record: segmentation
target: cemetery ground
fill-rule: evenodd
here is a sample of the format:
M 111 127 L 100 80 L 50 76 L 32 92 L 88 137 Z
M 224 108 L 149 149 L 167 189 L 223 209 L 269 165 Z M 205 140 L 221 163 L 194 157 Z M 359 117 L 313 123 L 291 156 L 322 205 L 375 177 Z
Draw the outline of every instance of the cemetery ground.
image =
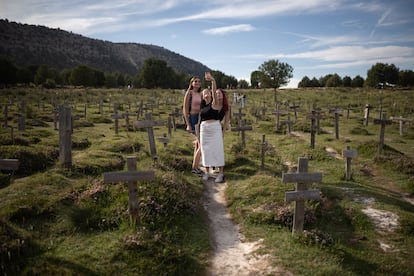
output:
M 86 275 L 224 275 L 223 271 L 211 269 L 213 261 L 217 254 L 211 231 L 213 221 L 206 208 L 208 197 L 206 191 L 221 192 L 221 199 L 242 237 L 241 243 L 252 245 L 246 260 L 265 258 L 265 262 L 255 264 L 251 271 L 226 270 L 227 275 L 285 274 L 300 275 L 413 275 L 414 267 L 414 161 L 413 90 L 319 89 L 228 91 L 227 95 L 232 105 L 232 130 L 225 133 L 226 179 L 225 184 L 203 183 L 199 177 L 191 173 L 192 137 L 184 131 L 180 114 L 183 92 L 170 90 L 136 90 L 61 89 L 51 90 L 13 88 L 0 90 L 0 156 L 2 169 L 0 176 L 0 275 L 45 275 L 49 274 Z M 299 184 L 282 181 L 286 175 L 297 172 L 299 157 L 308 160 L 308 173 L 322 173 L 322 181 L 306 185 L 308 190 L 320 190 L 320 200 L 305 200 L 303 231 L 292 232 L 296 202 L 286 202 L 286 193 L 294 191 Z M 128 171 L 126 160 L 133 155 L 137 162 L 133 181 L 104 181 L 104 173 Z M 70 152 L 62 148 L 62 121 L 57 118 L 59 106 L 70 106 L 71 125 L 63 134 L 70 136 Z M 137 199 L 137 216 L 130 216 L 130 197 L 135 180 Z M 232 92 L 246 95 L 246 103 L 236 102 Z M 146 179 L 138 174 L 145 171 L 154 171 L 154 179 Z M 9 159 L 18 159 L 18 169 L 10 169 L 16 164 Z M 166 125 L 150 124 L 162 120 Z M 347 160 L 347 148 L 352 153 Z

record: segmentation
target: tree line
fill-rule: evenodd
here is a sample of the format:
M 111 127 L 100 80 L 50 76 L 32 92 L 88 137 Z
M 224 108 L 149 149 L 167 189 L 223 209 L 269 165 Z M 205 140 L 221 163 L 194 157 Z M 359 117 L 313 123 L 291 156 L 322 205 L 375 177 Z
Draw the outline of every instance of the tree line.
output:
M 75 86 L 116 88 L 129 86 L 139 88 L 181 89 L 188 87 L 188 80 L 193 76 L 175 71 L 163 60 L 155 58 L 149 58 L 145 60 L 143 66 L 135 76 L 114 72 L 106 72 L 84 65 L 79 65 L 74 68 L 59 71 L 47 65 L 30 65 L 22 67 L 18 67 L 8 60 L 3 58 L 0 61 L 0 86 L 11 86 L 17 84 L 41 86 L 45 88 L 54 88 L 60 86 L 70 85 Z M 358 75 L 353 78 L 346 76 L 342 78 L 337 74 L 329 74 L 319 78 L 314 77 L 311 79 L 305 75 L 299 83 L 297 87 L 363 87 L 363 86 L 384 88 L 388 86 L 414 86 L 414 72 L 410 70 L 400 70 L 393 64 L 377 63 L 368 70 L 366 79 Z M 252 72 L 250 78 L 250 84 L 245 80 L 237 80 L 234 76 L 229 76 L 218 70 L 211 71 L 217 82 L 218 87 L 227 88 L 278 88 L 287 84 L 292 77 L 293 67 L 286 63 L 272 59 L 260 65 L 257 70 Z M 203 76 L 198 76 L 203 80 Z
M 388 86 L 392 87 L 396 86 L 407 87 L 414 86 L 414 72 L 411 70 L 401 70 L 393 64 L 375 63 L 367 72 L 367 78 L 365 79 L 359 75 L 358 75 L 353 78 L 346 76 L 342 78 L 337 74 L 330 74 L 323 76 L 318 79 L 314 76 L 311 80 L 308 76 L 303 77 L 301 81 L 299 82 L 298 87 L 365 87 L 363 86 L 371 87 L 384 88 Z
M 115 88 L 129 86 L 139 88 L 149 88 L 147 89 L 160 88 L 164 89 L 173 88 L 184 88 L 188 86 L 188 80 L 192 77 L 187 74 L 176 72 L 163 60 L 155 58 L 149 58 L 145 60 L 141 70 L 134 76 L 117 72 L 104 72 L 86 65 L 79 65 L 71 69 L 66 69 L 59 71 L 47 65 L 30 65 L 22 67 L 17 67 L 10 61 L 4 58 L 0 60 L 0 86 L 12 86 L 17 84 L 41 86 L 45 88 L 55 88 L 61 86 L 70 85 L 75 86 Z M 219 71 L 211 71 L 220 87 L 237 87 L 237 80 L 234 76 L 229 76 Z

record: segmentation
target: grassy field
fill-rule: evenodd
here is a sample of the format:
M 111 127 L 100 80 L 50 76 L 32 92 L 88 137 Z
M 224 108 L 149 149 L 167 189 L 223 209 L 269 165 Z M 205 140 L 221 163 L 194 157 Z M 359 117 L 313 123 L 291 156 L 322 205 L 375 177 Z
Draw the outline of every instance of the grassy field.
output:
M 113 104 L 119 104 L 119 113 L 130 112 L 130 121 L 143 120 L 145 112 L 151 112 L 153 120 L 167 121 L 170 114 L 181 108 L 183 92 L 171 90 L 119 90 L 73 89 L 45 90 L 17 88 L 0 90 L 1 113 L 0 118 L 0 158 L 17 158 L 20 162 L 19 170 L 13 173 L 4 171 L 0 175 L 0 224 L 1 260 L 0 273 L 6 275 L 32 275 L 59 274 L 73 275 L 204 275 L 211 252 L 206 215 L 203 206 L 203 185 L 199 177 L 191 174 L 192 138 L 180 125 L 171 133 L 167 147 L 156 139 L 158 159 L 154 161 L 149 150 L 148 135 L 145 130 L 126 129 L 125 119 L 120 119 L 118 135 L 114 132 Z M 277 90 L 228 91 L 229 100 L 233 102 L 233 91 L 246 95 L 247 103 L 241 110 L 248 126 L 252 126 L 253 131 L 246 131 L 246 146 L 242 147 L 240 134 L 234 130 L 225 134 L 227 197 L 229 210 L 248 240 L 264 239 L 260 253 L 272 255 L 275 266 L 282 266 L 295 275 L 414 275 L 414 207 L 412 203 L 414 192 L 414 126 L 412 121 L 404 123 L 402 136 L 397 122 L 385 126 L 384 148 L 379 147 L 380 126 L 374 123 L 381 109 L 387 116 L 413 119 L 414 90 L 352 90 L 344 89 Z M 323 173 L 323 182 L 308 187 L 321 190 L 321 201 L 306 201 L 304 233 L 292 236 L 293 203 L 285 204 L 285 192 L 294 190 L 294 184 L 282 184 L 282 173 L 294 171 L 299 157 L 308 157 L 309 171 Z M 140 218 L 137 224 L 128 217 L 128 188 L 126 183 L 104 184 L 102 174 L 106 172 L 125 170 L 126 156 L 137 157 L 138 170 L 155 170 L 156 179 L 138 182 Z M 81 118 L 74 121 L 72 140 L 72 168 L 63 168 L 59 162 L 59 131 L 53 128 L 53 102 L 69 105 L 73 114 Z M 306 116 L 315 108 L 320 108 L 323 115 L 314 148 L 310 147 L 310 121 Z M 277 106 L 286 113 L 279 120 L 294 119 L 292 105 L 299 106 L 290 136 L 283 123 L 276 129 L 274 112 Z M 352 159 L 352 180 L 345 179 L 345 162 L 340 155 L 347 146 L 358 151 L 358 156 Z M 330 108 L 343 109 L 339 121 L 339 140 L 335 136 L 335 123 Z M 26 131 L 17 130 L 23 101 Z M 363 119 L 365 104 L 373 105 L 367 127 Z M 168 129 L 163 126 L 154 128 L 155 139 L 168 133 Z M 262 138 L 264 134 L 267 145 L 262 169 Z M 378 214 L 382 224 L 372 219 L 371 213 Z M 232 112 L 239 112 L 239 104 L 234 102 Z M 8 114 L 6 128 L 4 111 L 7 104 Z M 234 115 L 231 123 L 234 128 L 238 123 Z M 103 115 L 98 111 L 102 101 Z M 175 120 L 182 123 L 179 115 Z

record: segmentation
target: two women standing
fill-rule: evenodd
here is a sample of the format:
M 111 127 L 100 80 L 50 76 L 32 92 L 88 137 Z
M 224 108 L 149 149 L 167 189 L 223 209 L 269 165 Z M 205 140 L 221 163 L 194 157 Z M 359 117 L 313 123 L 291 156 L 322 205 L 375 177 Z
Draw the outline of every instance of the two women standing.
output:
M 210 72 L 206 72 L 205 77 L 206 81 L 211 81 L 211 90 L 205 88 L 201 94 L 201 104 L 199 109 L 200 133 L 198 142 L 198 148 L 195 147 L 195 151 L 194 156 L 196 156 L 196 150 L 199 149 L 198 163 L 201 155 L 202 164 L 205 169 L 203 180 L 206 181 L 210 178 L 210 168 L 215 167 L 219 168 L 219 173 L 214 181 L 218 183 L 224 182 L 224 167 L 225 163 L 224 158 L 224 151 L 223 136 L 229 125 L 230 115 L 229 105 L 226 96 L 222 89 L 217 89 L 215 80 Z M 191 117 L 194 112 L 189 113 L 184 113 L 188 131 L 191 127 Z M 187 99 L 188 90 L 184 99 L 184 108 L 189 101 Z M 193 170 L 194 168 L 194 162 L 198 158 L 193 158 Z M 222 127 L 221 122 L 224 118 L 224 126 Z

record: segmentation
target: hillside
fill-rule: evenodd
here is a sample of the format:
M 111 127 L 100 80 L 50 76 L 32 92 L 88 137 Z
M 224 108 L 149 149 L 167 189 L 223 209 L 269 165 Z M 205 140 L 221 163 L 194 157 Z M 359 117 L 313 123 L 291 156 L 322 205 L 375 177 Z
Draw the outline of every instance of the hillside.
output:
M 193 75 L 203 75 L 204 71 L 208 69 L 205 65 L 159 46 L 135 43 L 114 43 L 107 41 L 93 39 L 59 29 L 52 29 L 47 27 L 16 23 L 1 19 L 0 22 L 0 57 L 7 58 L 17 66 L 22 66 L 36 64 L 46 64 L 58 70 L 69 69 L 81 64 L 106 72 L 119 72 L 133 76 L 136 75 L 137 71 L 142 67 L 144 60 L 152 57 L 164 60 L 171 67 L 177 72 Z

